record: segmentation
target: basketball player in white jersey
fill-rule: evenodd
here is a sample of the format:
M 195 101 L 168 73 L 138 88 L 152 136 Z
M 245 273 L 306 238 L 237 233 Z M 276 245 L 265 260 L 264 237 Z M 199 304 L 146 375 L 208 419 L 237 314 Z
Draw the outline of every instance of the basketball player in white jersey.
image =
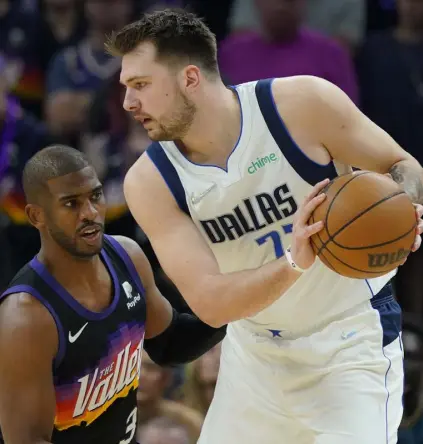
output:
M 122 56 L 121 82 L 126 86 L 124 106 L 144 127 L 154 143 L 129 171 L 125 181 L 125 193 L 131 212 L 148 236 L 163 267 L 197 315 L 212 326 L 229 325 L 222 349 L 221 366 L 215 394 L 198 443 L 204 444 L 394 444 L 397 440 L 397 428 L 401 418 L 403 376 L 400 309 L 393 298 L 389 282 L 394 273 L 368 280 L 347 279 L 326 268 L 313 253 L 308 237 L 323 228 L 320 221 L 308 227 L 307 222 L 314 208 L 326 197 L 317 193 L 340 172 L 348 171 L 347 165 L 392 175 L 415 201 L 417 218 L 422 216 L 422 167 L 384 132 L 362 114 L 341 90 L 325 80 L 307 76 L 257 81 L 226 89 L 218 73 L 215 37 L 199 19 L 186 12 L 168 10 L 147 15 L 110 37 L 108 48 L 111 53 Z M 419 221 L 414 250 L 420 246 L 422 225 Z

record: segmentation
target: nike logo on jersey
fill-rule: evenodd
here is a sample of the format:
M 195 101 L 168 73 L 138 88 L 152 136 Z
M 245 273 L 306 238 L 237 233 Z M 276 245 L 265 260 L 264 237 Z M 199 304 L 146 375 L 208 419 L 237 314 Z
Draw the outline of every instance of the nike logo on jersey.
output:
M 88 323 L 87 321 L 87 323 L 83 325 L 81 329 L 77 331 L 73 336 L 69 330 L 69 334 L 68 338 L 70 343 L 74 343 L 80 336 L 86 327 L 87 327 Z
M 202 192 L 201 193 L 196 195 L 192 194 L 191 196 L 191 200 L 192 204 L 196 204 L 201 201 L 204 197 L 216 187 L 216 183 L 214 183 Z

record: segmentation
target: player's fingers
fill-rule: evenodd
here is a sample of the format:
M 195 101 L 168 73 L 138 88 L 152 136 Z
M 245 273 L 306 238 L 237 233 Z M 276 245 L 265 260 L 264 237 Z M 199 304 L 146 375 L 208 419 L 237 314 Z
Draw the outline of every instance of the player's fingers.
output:
M 323 190 L 327 185 L 330 181 L 329 179 L 324 179 L 323 181 L 319 182 L 315 185 L 314 185 L 312 190 L 308 196 L 305 199 L 303 203 L 303 205 L 305 205 L 309 202 Z
M 418 222 L 416 230 L 418 235 L 422 234 L 423 232 L 423 220 L 419 220 L 419 222 Z
M 306 226 L 304 231 L 305 233 L 305 237 L 309 238 L 310 237 L 315 234 L 319 232 L 323 229 L 324 225 L 323 221 L 319 221 L 310 225 Z
M 306 205 L 304 205 L 302 209 L 298 214 L 298 223 L 302 226 L 303 226 L 307 225 L 310 218 L 315 209 L 326 199 L 326 194 L 324 193 L 320 193 L 309 201 Z
M 413 245 L 412 250 L 414 252 L 418 250 L 420 248 L 422 240 L 421 242 L 421 237 L 419 234 L 417 237 L 416 235 L 415 241 Z
M 418 204 L 414 204 L 414 205 L 416 212 L 417 219 L 418 219 L 422 218 L 423 214 L 423 205 Z

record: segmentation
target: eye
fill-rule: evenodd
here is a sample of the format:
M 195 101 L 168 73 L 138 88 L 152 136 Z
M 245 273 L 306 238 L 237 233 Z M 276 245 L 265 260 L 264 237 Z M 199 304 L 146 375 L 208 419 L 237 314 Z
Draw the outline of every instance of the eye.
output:
M 91 197 L 92 201 L 96 202 L 100 200 L 101 199 L 103 195 L 103 191 L 102 190 L 98 190 L 94 192 Z
M 135 89 L 140 90 L 146 86 L 148 84 L 145 82 L 138 82 L 134 84 L 135 88 Z
M 66 201 L 64 204 L 65 207 L 70 208 L 75 208 L 77 203 L 75 199 L 71 199 L 73 200 Z

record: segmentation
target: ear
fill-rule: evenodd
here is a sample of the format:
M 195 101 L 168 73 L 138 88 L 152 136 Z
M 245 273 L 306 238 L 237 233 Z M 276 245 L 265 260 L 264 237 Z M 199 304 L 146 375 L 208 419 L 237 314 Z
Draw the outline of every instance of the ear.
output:
M 193 65 L 188 65 L 184 70 L 183 75 L 184 73 L 184 85 L 187 90 L 195 90 L 199 86 L 201 78 L 201 74 L 200 70 L 197 66 Z
M 45 223 L 45 215 L 43 210 L 40 206 L 33 204 L 27 204 L 25 208 L 25 212 L 27 217 L 29 221 L 35 228 L 39 229 L 43 227 Z

